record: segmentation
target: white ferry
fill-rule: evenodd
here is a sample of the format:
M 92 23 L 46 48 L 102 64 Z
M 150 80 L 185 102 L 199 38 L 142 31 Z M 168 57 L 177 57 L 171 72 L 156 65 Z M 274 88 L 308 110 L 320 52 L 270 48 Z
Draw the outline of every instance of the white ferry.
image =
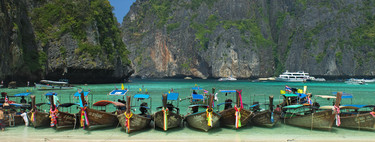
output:
M 288 69 L 287 71 L 283 73 L 276 78 L 276 81 L 289 82 L 302 82 L 311 81 L 312 79 L 313 78 L 308 75 L 310 74 L 303 71 L 293 72 L 288 72 Z
M 42 80 L 41 79 L 40 84 L 35 83 L 35 87 L 39 90 L 58 90 L 73 89 L 73 87 L 66 81 L 56 81 L 46 80 Z

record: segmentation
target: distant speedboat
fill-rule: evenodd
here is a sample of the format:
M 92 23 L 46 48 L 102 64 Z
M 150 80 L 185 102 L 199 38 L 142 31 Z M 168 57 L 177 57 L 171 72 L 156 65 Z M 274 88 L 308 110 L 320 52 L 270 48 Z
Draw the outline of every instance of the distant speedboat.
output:
M 310 74 L 303 71 L 293 72 L 288 72 L 288 70 L 285 70 L 287 71 L 283 73 L 276 78 L 276 81 L 289 82 L 302 82 L 311 81 L 313 77 L 311 77 L 308 75 Z
M 351 78 L 346 81 L 345 82 L 346 84 L 359 85 L 366 85 L 366 81 L 365 83 L 364 79 L 359 79 Z
M 227 78 L 221 78 L 217 80 L 219 81 L 236 81 L 238 79 L 231 77 L 225 77 Z
M 317 81 L 322 82 L 327 81 L 323 78 L 316 78 L 314 79 L 313 80 L 313 81 Z

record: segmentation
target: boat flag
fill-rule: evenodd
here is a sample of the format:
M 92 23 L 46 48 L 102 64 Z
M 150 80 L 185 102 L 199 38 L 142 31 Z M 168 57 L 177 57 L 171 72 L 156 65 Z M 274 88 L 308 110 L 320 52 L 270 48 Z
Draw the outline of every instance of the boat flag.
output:
M 143 89 L 139 88 L 139 91 L 142 92 L 142 90 Z
M 283 90 L 280 90 L 280 94 L 285 94 L 287 93 Z
M 298 89 L 297 92 L 301 94 L 303 93 L 302 89 Z
M 206 90 L 204 90 L 204 94 L 208 94 L 209 92 Z
M 122 83 L 121 90 L 125 90 L 124 87 L 124 85 Z
M 291 88 L 286 85 L 285 87 L 285 91 L 292 92 Z

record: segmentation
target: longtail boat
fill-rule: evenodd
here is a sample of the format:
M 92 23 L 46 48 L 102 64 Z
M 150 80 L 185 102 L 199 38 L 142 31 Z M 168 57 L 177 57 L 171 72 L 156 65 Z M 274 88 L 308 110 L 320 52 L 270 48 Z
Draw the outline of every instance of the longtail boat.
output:
M 185 117 L 185 121 L 187 122 L 188 126 L 205 131 L 207 131 L 214 127 L 215 127 L 219 126 L 219 122 L 221 115 L 212 110 L 213 98 L 215 96 L 211 95 L 210 94 L 209 101 L 209 105 L 198 104 L 189 106 L 189 107 L 193 109 L 193 113 L 186 116 Z M 203 110 L 205 111 L 198 111 L 199 107 L 200 107 L 202 106 L 207 109 Z
M 355 105 L 351 104 L 349 105 L 341 105 L 340 108 L 340 116 L 338 119 L 341 121 L 337 121 L 336 126 L 342 128 L 355 129 L 360 130 L 364 130 L 375 131 L 375 105 Z M 349 94 L 343 92 L 342 99 L 353 99 L 353 95 Z M 322 106 L 321 109 L 330 109 L 328 110 L 335 109 L 331 106 Z M 328 98 L 328 96 L 325 96 L 321 95 L 320 97 L 324 98 Z M 334 97 L 329 97 L 332 98 Z
M 132 133 L 130 132 L 141 130 L 149 126 L 151 121 L 151 115 L 149 115 L 150 108 L 147 107 L 147 104 L 143 103 L 141 104 L 140 108 L 141 114 L 135 114 L 135 113 L 131 111 L 131 98 L 130 96 L 126 96 L 127 101 L 125 113 L 121 114 L 120 114 L 117 116 L 120 123 L 122 127 L 126 132 L 127 133 Z M 134 94 L 134 98 L 140 100 L 149 99 L 149 95 L 145 94 L 136 94 L 135 96 Z
M 0 102 L 0 106 L 3 106 L 6 102 L 9 106 L 4 107 L 5 114 L 6 113 L 7 113 L 5 118 L 4 120 L 5 126 L 12 126 L 25 125 L 25 123 L 22 116 L 20 115 L 15 115 L 20 112 L 21 112 L 21 110 L 25 111 L 26 109 L 30 108 L 30 105 L 26 103 L 16 103 L 18 97 L 26 97 L 30 95 L 32 93 L 27 92 L 26 93 L 22 93 L 16 94 L 13 96 L 7 96 L 6 93 L 4 97 L 11 99 L 9 98 L 16 98 L 16 101 L 12 101 L 7 99 L 5 100 L 1 100 Z
M 281 112 L 274 111 L 273 106 L 273 96 L 269 96 L 269 108 L 268 110 L 260 111 L 255 111 L 253 117 L 251 118 L 251 122 L 255 125 L 268 127 L 272 127 L 279 121 Z
M 80 100 L 80 104 L 81 110 L 79 111 L 80 117 L 80 124 L 85 130 L 87 126 L 90 129 L 97 127 L 106 127 L 115 126 L 118 124 L 118 120 L 116 114 L 102 111 L 93 109 L 87 107 L 87 103 L 85 100 L 83 91 L 79 91 L 81 92 Z M 95 106 L 105 106 L 109 104 L 122 105 L 120 104 L 125 105 L 123 104 L 118 102 L 106 101 L 100 101 L 93 104 Z
M 59 105 L 55 104 L 54 97 L 57 97 L 57 93 L 48 93 L 45 95 L 49 97 L 50 107 L 49 115 L 51 119 L 50 127 L 55 127 L 56 129 L 71 128 L 75 128 L 78 122 L 77 119 L 77 115 L 66 112 L 61 111 L 62 109 L 59 110 L 58 107 L 62 108 L 63 107 L 71 107 L 71 106 L 76 104 L 72 103 L 68 103 Z
M 342 105 L 344 106 L 340 106 L 341 111 L 340 116 L 340 120 L 341 124 L 336 124 L 338 127 L 354 129 L 375 131 L 375 105 Z M 344 111 L 347 110 L 349 111 Z
M 159 111 L 154 114 L 154 123 L 157 127 L 161 128 L 165 131 L 166 131 L 171 128 L 180 127 L 181 127 L 182 121 L 183 120 L 181 115 L 179 114 L 179 110 L 178 106 L 176 107 L 174 107 L 172 103 L 168 104 L 167 105 L 167 101 L 177 101 L 178 99 L 179 94 L 177 93 L 170 93 L 166 94 L 163 94 L 162 96 L 162 100 L 163 106 L 158 108 L 162 110 Z
M 283 107 L 284 115 L 283 113 L 282 119 L 284 123 L 289 125 L 313 129 L 323 129 L 330 130 L 336 117 L 338 116 L 338 109 L 330 110 L 323 110 L 311 105 L 289 105 L 291 106 L 287 106 Z M 341 100 L 342 93 L 340 91 L 337 95 L 335 104 L 335 108 L 338 108 Z
M 247 125 L 253 113 L 249 110 L 244 109 L 244 105 L 242 102 L 242 95 L 241 97 L 242 90 L 235 90 L 236 92 L 236 103 L 234 107 L 235 108 L 228 108 L 221 111 L 218 113 L 221 115 L 220 124 L 223 126 L 232 127 L 237 129 L 243 126 Z
M 49 113 L 38 111 L 38 110 L 35 103 L 35 96 L 33 95 L 30 96 L 31 100 L 32 109 L 31 111 L 27 113 L 27 115 L 32 125 L 36 128 L 36 127 L 49 126 L 50 124 L 50 122 Z

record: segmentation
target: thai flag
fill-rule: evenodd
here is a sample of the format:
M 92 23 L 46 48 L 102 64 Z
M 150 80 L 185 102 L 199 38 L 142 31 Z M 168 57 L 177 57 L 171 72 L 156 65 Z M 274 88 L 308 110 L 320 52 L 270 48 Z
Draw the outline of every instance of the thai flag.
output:
M 292 92 L 291 88 L 286 85 L 285 87 L 285 91 Z
M 310 97 L 307 97 L 308 103 L 308 104 L 312 105 L 312 101 Z
M 209 92 L 206 90 L 204 90 L 204 94 L 208 94 Z

